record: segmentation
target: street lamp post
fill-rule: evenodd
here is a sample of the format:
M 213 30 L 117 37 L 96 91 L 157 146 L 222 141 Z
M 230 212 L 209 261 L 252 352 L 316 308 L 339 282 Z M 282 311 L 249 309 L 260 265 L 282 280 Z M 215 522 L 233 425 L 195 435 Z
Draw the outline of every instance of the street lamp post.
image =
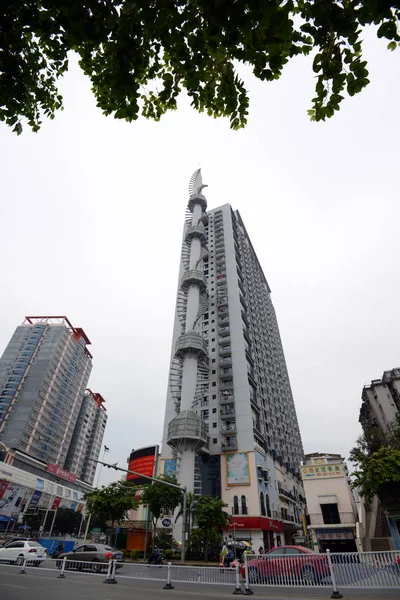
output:
M 181 547 L 181 561 L 184 562 L 185 558 L 186 517 L 187 507 L 187 488 L 153 477 L 149 476 L 130 470 L 119 467 L 115 464 L 109 464 L 102 461 L 92 459 L 88 459 L 110 468 L 130 474 L 152 481 L 166 485 L 180 490 L 183 494 L 182 518 L 183 522 L 182 528 Z

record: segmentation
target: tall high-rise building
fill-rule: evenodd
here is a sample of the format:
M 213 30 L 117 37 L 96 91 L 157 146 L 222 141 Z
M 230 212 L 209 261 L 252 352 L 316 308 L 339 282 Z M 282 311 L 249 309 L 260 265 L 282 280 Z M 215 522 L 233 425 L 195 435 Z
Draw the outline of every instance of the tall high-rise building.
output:
M 251 539 L 253 543 L 268 547 L 282 541 L 292 542 L 292 535 L 301 525 L 304 502 L 300 471 L 303 450 L 299 428 L 275 312 L 271 299 L 271 292 L 239 213 L 226 204 L 208 212 L 200 170 L 193 174 L 190 184 L 188 208 L 183 237 L 180 271 L 162 449 L 161 468 L 164 473 L 174 472 L 181 483 L 197 494 L 211 494 L 222 498 L 235 518 L 241 539 Z
M 60 473 L 66 477 L 67 466 L 78 468 L 84 481 L 91 483 L 93 479 L 92 468 L 85 465 L 85 459 L 70 448 L 72 442 L 88 456 L 99 446 L 98 436 L 103 434 L 103 410 L 94 414 L 95 423 L 90 428 L 86 423 L 86 411 L 83 415 L 81 410 L 91 402 L 84 396 L 92 367 L 92 357 L 88 349 L 90 342 L 83 329 L 74 327 L 66 317 L 26 317 L 24 323 L 16 329 L 0 361 L 0 440 L 2 447 L 7 449 L 6 462 L 15 466 L 42 475 L 43 467 L 50 475 Z M 70 481 L 76 478 L 77 473 L 72 473 Z M 94 433 L 93 444 L 89 438 Z
M 97 465 L 94 461 L 98 459 L 101 450 L 104 433 L 107 421 L 107 416 L 104 404 L 105 400 L 99 393 L 95 393 L 88 389 L 84 396 L 79 414 L 71 441 L 65 465 L 66 469 L 76 474 L 79 479 L 93 485 Z

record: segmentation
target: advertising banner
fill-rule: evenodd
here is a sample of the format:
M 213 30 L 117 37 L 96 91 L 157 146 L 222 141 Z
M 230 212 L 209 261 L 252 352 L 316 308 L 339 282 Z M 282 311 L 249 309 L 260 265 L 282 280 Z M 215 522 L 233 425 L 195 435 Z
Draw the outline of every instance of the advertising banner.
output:
M 46 509 L 50 507 L 51 498 L 52 498 L 50 494 L 46 492 L 42 492 L 42 494 L 39 500 L 38 505 L 39 506 Z
M 36 489 L 42 491 L 44 490 L 44 480 L 42 479 L 37 478 Z
M 41 498 L 42 492 L 38 490 L 35 490 L 32 495 L 29 503 L 27 508 L 28 510 L 32 510 L 36 508 L 38 506 L 40 498 Z
M 1 500 L 9 484 L 9 482 L 4 480 L 0 480 L 0 500 Z
M 235 453 L 226 455 L 227 465 L 227 486 L 244 485 L 250 485 L 250 478 L 249 467 L 248 454 L 244 452 L 240 453 Z
M 150 447 L 142 448 L 132 452 L 130 456 L 128 469 L 150 477 L 154 476 L 154 470 L 156 457 L 158 450 L 158 446 L 152 446 Z M 133 481 L 139 485 L 149 483 L 149 480 L 140 477 L 132 474 L 127 474 L 127 481 Z
M 57 509 L 60 506 L 61 498 L 62 497 L 56 496 L 53 501 L 52 504 L 51 509 L 53 510 Z
M 58 476 L 59 477 L 68 480 L 66 481 L 75 482 L 76 480 L 76 475 L 54 464 L 47 464 L 47 466 L 46 470 L 51 473 Z
M 301 466 L 301 471 L 302 479 L 319 478 L 323 478 L 344 477 L 344 473 L 343 468 L 341 464 L 328 464 L 321 466 Z
M 169 475 L 176 476 L 177 472 L 177 459 L 166 459 L 164 465 L 164 475 Z
M 0 501 L 0 513 L 1 515 L 10 517 L 15 514 L 17 514 L 23 510 L 25 506 L 26 502 L 26 498 L 28 491 L 27 489 L 22 487 L 9 484 Z

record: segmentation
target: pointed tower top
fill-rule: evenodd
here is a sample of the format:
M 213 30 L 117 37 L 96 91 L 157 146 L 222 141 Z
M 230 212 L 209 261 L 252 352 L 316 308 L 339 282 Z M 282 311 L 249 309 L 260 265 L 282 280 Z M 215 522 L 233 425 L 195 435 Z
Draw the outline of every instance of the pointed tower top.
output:
M 203 184 L 202 176 L 201 172 L 201 168 L 198 168 L 192 175 L 190 179 L 189 186 L 189 193 L 190 197 L 197 195 L 202 193 L 203 188 L 208 187 L 207 184 Z

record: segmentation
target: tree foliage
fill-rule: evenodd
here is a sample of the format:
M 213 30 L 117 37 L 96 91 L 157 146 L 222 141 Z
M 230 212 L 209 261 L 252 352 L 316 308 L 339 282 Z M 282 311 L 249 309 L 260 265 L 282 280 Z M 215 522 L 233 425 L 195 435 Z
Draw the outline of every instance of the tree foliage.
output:
M 180 503 L 182 496 L 182 492 L 180 489 L 165 485 L 162 481 L 178 485 L 178 483 L 175 477 L 170 475 L 162 475 L 157 478 L 160 482 L 154 482 L 146 487 L 143 492 L 140 500 L 142 504 L 147 505 L 152 515 L 153 540 L 154 540 L 156 524 L 160 517 L 167 513 L 173 512 Z
M 393 486 L 399 485 L 397 492 L 400 488 L 400 413 L 385 435 L 378 427 L 371 427 L 367 430 L 357 440 L 356 446 L 351 450 L 349 458 L 357 467 L 353 474 L 353 487 L 359 488 L 362 495 L 369 500 L 376 494 L 383 505 L 393 490 Z
M 400 483 L 400 451 L 387 446 L 382 448 L 368 456 L 359 457 L 358 468 L 353 474 L 353 486 L 359 488 L 362 495 L 370 501 L 374 495 L 377 495 L 381 501 L 386 495 L 386 487 Z
M 176 109 L 178 94 L 185 88 L 194 108 L 215 117 L 228 116 L 233 130 L 246 125 L 249 103 L 247 91 L 236 70 L 238 62 L 249 65 L 259 80 L 271 81 L 279 78 L 286 63 L 297 55 L 314 53 L 312 67 L 316 77 L 316 93 L 309 111 L 311 119 L 319 121 L 331 116 L 338 110 L 345 91 L 351 96 L 361 91 L 369 82 L 367 64 L 362 55 L 362 33 L 366 26 L 376 24 L 378 37 L 386 39 L 389 50 L 395 50 L 400 42 L 399 25 L 400 3 L 383 0 L 151 0 L 3 0 L 0 20 L 0 118 L 20 134 L 24 119 L 35 132 L 40 127 L 42 115 L 53 119 L 57 110 L 62 108 L 62 99 L 57 87 L 57 80 L 68 69 L 69 51 L 77 52 L 82 70 L 90 79 L 97 104 L 104 114 L 132 121 L 140 115 L 157 120 L 168 110 Z
M 82 514 L 71 509 L 67 508 L 59 508 L 57 511 L 54 524 L 54 531 L 61 533 L 62 535 L 66 534 L 70 534 L 74 532 L 74 530 L 78 531 L 82 518 Z
M 197 503 L 196 498 L 193 492 L 187 492 L 186 518 L 185 531 L 189 539 L 190 537 L 192 528 L 194 524 L 196 504 Z M 183 497 L 180 504 L 181 505 L 179 510 L 176 515 L 175 522 L 183 516 Z
M 204 540 L 204 550 L 205 560 L 207 560 L 208 554 L 208 548 L 211 541 L 215 538 L 215 533 L 219 534 L 221 529 L 229 523 L 231 517 L 223 509 L 228 505 L 220 499 L 209 495 L 204 495 L 199 498 L 196 505 L 194 513 L 195 521 L 199 531 Z
M 137 508 L 139 502 L 136 497 L 137 487 L 130 482 L 124 481 L 119 481 L 100 488 L 96 488 L 86 496 L 86 502 L 88 511 L 91 515 L 104 517 L 106 515 L 108 520 L 112 523 L 111 531 L 113 531 L 115 522 L 123 521 L 127 516 L 129 510 Z

